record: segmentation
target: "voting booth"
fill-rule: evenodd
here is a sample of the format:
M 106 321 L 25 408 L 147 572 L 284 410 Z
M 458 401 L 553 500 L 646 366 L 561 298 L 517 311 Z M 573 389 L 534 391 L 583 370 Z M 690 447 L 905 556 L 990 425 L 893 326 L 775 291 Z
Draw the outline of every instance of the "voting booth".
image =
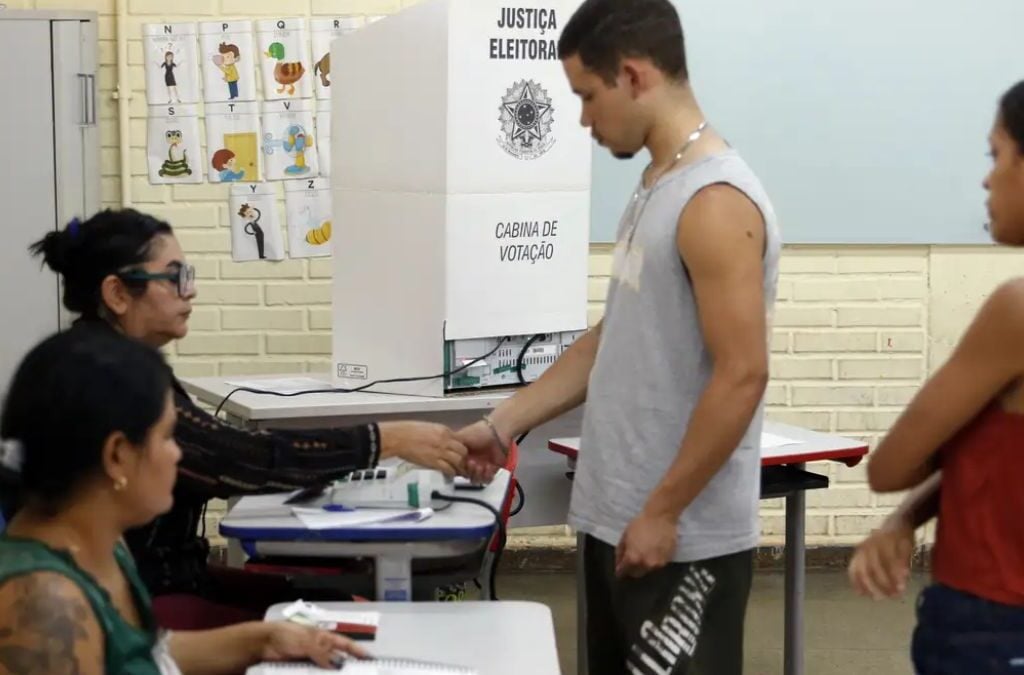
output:
M 448 377 L 382 385 L 371 390 L 437 396 L 453 390 L 513 383 L 525 360 L 532 380 L 585 329 L 590 210 L 591 139 L 579 123 L 580 103 L 571 90 L 556 51 L 561 29 L 579 3 L 575 0 L 530 0 L 511 7 L 485 0 L 428 0 L 332 42 L 332 74 L 333 318 L 333 370 L 336 387 L 359 387 L 381 379 L 422 377 L 450 372 L 487 353 L 490 357 Z

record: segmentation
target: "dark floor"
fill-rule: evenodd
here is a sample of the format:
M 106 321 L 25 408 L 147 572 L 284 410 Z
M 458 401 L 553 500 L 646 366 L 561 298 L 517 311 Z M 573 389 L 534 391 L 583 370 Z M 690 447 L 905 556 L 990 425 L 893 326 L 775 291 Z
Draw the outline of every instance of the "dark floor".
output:
M 902 600 L 877 602 L 859 597 L 851 590 L 844 571 L 810 571 L 807 575 L 807 590 L 805 606 L 805 672 L 809 675 L 856 674 L 889 675 L 911 675 L 912 671 L 909 661 L 909 644 L 913 621 L 914 597 L 925 582 L 924 576 L 916 578 Z M 781 675 L 783 666 L 783 577 L 781 573 L 763 573 L 755 576 L 747 617 L 745 675 Z M 575 576 L 562 573 L 505 573 L 498 580 L 498 595 L 503 600 L 521 599 L 542 602 L 552 608 L 563 675 L 576 675 L 576 609 Z

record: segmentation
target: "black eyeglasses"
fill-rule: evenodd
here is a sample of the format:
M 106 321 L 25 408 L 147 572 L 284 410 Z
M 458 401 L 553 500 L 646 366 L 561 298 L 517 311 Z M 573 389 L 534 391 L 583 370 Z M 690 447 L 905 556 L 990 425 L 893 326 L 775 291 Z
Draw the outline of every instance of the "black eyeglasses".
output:
M 195 268 L 188 264 L 182 264 L 173 271 L 155 273 L 141 270 L 128 270 L 117 274 L 121 278 L 127 280 L 147 281 L 152 280 L 166 280 L 174 282 L 180 297 L 188 297 L 195 293 Z

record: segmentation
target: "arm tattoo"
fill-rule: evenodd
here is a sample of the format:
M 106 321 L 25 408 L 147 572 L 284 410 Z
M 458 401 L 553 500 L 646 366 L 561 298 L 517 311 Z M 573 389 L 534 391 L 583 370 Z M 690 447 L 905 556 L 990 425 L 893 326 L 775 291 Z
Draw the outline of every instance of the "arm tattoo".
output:
M 89 640 L 90 634 L 89 625 L 94 621 L 91 610 L 82 597 L 70 597 L 61 591 L 62 584 L 54 584 L 52 579 L 32 574 L 17 580 L 16 587 L 10 589 L 15 597 L 9 606 L 12 611 L 0 620 L 0 666 L 8 672 L 29 675 L 55 674 L 64 675 L 79 675 L 81 668 L 76 650 L 76 643 Z

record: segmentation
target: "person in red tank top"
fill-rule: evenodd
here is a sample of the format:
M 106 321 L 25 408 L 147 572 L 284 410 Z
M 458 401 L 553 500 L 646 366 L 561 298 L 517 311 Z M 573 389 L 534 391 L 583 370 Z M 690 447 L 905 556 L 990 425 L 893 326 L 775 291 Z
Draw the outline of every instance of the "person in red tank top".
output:
M 927 381 L 873 453 L 868 465 L 869 484 L 877 492 L 911 491 L 900 507 L 857 548 L 848 570 L 856 591 L 877 598 L 899 596 L 906 588 L 916 528 L 938 516 L 937 538 L 933 553 L 933 583 L 920 595 L 911 654 L 917 675 L 940 675 L 1024 672 L 1024 489 L 1020 486 L 1024 473 L 1024 277 L 999 285 L 978 312 L 949 360 Z M 990 233 L 997 244 L 1024 247 L 1024 80 L 1003 94 L 989 139 L 993 166 L 983 185 L 989 194 Z

